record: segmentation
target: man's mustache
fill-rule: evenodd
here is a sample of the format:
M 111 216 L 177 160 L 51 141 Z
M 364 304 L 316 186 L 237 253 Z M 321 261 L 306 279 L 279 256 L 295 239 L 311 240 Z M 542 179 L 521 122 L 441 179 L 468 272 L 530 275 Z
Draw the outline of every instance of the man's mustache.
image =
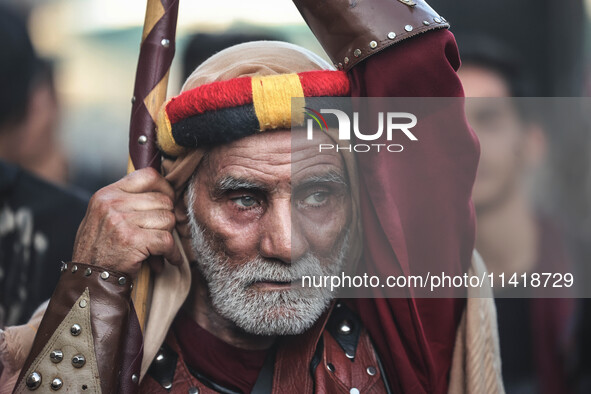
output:
M 301 280 L 302 276 L 309 275 L 322 275 L 321 261 L 310 252 L 297 260 L 288 264 L 274 260 L 266 259 L 260 256 L 241 266 L 236 268 L 238 276 L 244 277 L 246 287 L 259 282 L 271 282 L 292 283 Z

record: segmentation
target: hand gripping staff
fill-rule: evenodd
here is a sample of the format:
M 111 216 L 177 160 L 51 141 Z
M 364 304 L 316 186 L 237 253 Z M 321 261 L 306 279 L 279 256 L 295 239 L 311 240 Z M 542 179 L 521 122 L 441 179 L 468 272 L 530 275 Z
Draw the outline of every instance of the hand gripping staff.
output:
M 175 50 L 175 36 L 178 12 L 178 0 L 147 0 L 147 5 L 133 96 L 130 128 L 128 174 L 139 168 L 152 167 L 160 172 L 161 158 L 156 141 L 156 116 L 165 99 L 170 69 Z M 147 319 L 147 314 L 151 293 L 150 269 L 148 264 L 143 264 L 135 283 L 132 296 L 140 326 L 144 330 Z

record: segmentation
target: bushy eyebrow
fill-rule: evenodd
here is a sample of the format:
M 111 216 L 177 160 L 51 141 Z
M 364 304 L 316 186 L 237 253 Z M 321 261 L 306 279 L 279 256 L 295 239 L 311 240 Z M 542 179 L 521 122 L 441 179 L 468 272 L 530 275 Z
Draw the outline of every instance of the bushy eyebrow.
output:
M 215 198 L 220 198 L 226 193 L 240 190 L 263 193 L 270 193 L 273 188 L 268 185 L 245 178 L 230 176 L 224 176 L 215 182 L 211 195 Z M 348 189 L 349 185 L 344 175 L 337 171 L 333 170 L 325 173 L 312 175 L 303 179 L 297 186 L 299 188 L 330 183 L 342 185 Z
M 218 198 L 222 196 L 228 192 L 241 190 L 245 190 L 261 192 L 267 192 L 271 189 L 267 185 L 245 178 L 237 178 L 233 176 L 224 176 L 216 181 L 212 193 L 214 197 Z
M 349 185 L 344 175 L 339 172 L 333 170 L 323 174 L 315 174 L 303 179 L 299 184 L 298 187 L 314 185 L 315 184 L 323 184 L 330 183 L 339 184 L 348 187 Z

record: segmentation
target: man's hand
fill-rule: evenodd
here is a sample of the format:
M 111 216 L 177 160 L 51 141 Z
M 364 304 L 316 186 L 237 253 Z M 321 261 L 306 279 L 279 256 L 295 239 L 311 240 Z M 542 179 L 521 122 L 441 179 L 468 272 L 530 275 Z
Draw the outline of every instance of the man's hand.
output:
M 87 212 L 78 230 L 74 247 L 73 261 L 101 266 L 105 268 L 121 271 L 135 277 L 138 272 L 142 262 L 150 256 L 163 256 L 171 263 L 177 265 L 181 263 L 181 255 L 174 241 L 171 233 L 175 226 L 174 203 L 174 191 L 168 182 L 152 168 L 146 168 L 134 172 L 95 193 L 89 203 Z

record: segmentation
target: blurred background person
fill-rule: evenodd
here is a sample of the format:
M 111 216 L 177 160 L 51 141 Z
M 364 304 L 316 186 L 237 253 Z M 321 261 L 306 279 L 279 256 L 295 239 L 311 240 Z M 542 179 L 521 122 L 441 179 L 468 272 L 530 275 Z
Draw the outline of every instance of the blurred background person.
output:
M 586 288 L 591 276 L 591 130 L 590 124 L 591 104 L 587 98 L 577 98 L 590 95 L 591 46 L 589 33 L 591 10 L 591 0 L 573 0 L 566 2 L 527 0 L 518 1 L 502 0 L 487 2 L 464 0 L 431 0 L 430 4 L 451 22 L 462 60 L 467 66 L 470 59 L 470 36 L 489 36 L 506 50 L 519 54 L 521 72 L 509 78 L 509 95 L 538 97 L 540 105 L 550 111 L 541 115 L 537 121 L 544 124 L 543 133 L 534 130 L 521 139 L 521 144 L 528 153 L 522 153 L 521 157 L 526 159 L 527 174 L 512 176 L 530 187 L 535 174 L 535 183 L 528 194 L 527 208 L 535 214 L 519 213 L 523 224 L 520 232 L 509 229 L 508 233 L 525 239 L 529 244 L 521 254 L 520 261 L 523 266 L 534 260 L 535 241 L 542 247 L 545 239 L 530 229 L 540 227 L 533 224 L 540 221 L 540 212 L 546 213 L 542 220 L 548 228 L 559 226 L 560 230 L 556 237 L 567 251 L 575 279 Z M 566 329 L 566 342 L 577 344 L 562 349 L 570 349 L 568 371 L 574 371 L 572 386 L 576 392 L 591 393 L 591 298 L 578 299 L 573 318 L 559 326 L 574 324 L 574 329 Z M 516 369 L 529 368 L 533 365 L 514 360 L 506 341 L 501 350 L 506 378 L 511 377 L 507 364 L 512 362 Z M 507 322 L 505 327 L 519 329 L 524 323 L 524 314 L 516 312 L 512 315 L 498 318 Z M 500 146 L 488 146 L 487 142 L 501 141 L 493 136 L 480 136 L 483 156 L 488 155 L 490 149 L 503 150 Z M 480 196 L 474 195 L 475 201 L 485 198 L 486 182 L 492 188 L 495 181 L 485 182 L 480 173 L 476 181 L 475 194 L 480 183 Z M 540 318 L 556 322 L 560 306 L 539 313 Z M 479 225 L 482 219 L 493 225 L 492 214 L 485 214 L 479 208 L 477 233 L 487 230 Z M 509 134 L 504 147 L 518 143 Z M 515 162 L 515 157 L 508 157 L 504 168 Z M 517 348 L 531 346 L 532 340 L 521 343 Z M 553 343 L 562 329 L 554 328 Z M 501 326 L 501 336 L 514 335 L 518 332 L 504 332 Z M 500 261 L 502 256 L 485 257 L 486 262 L 491 259 Z M 479 44 L 485 49 L 491 44 L 490 40 Z M 543 392 L 558 392 L 547 386 Z M 507 240 L 507 249 L 513 244 L 512 240 Z M 483 235 L 477 235 L 481 246 Z M 564 356 L 555 362 L 564 362 Z M 509 250 L 505 250 L 500 254 L 507 255 Z M 536 338 L 541 334 L 535 331 Z
M 589 24 L 589 0 L 551 1 L 527 0 L 514 1 L 510 0 L 481 1 L 465 0 L 433 0 L 428 3 L 453 24 L 452 28 L 458 40 L 460 55 L 463 56 L 464 39 L 475 34 L 492 38 L 506 47 L 519 54 L 537 90 L 536 96 L 545 97 L 571 97 L 589 93 L 585 83 L 588 78 L 589 60 L 589 44 L 585 34 Z
M 86 209 L 86 195 L 52 184 L 49 179 L 62 184 L 66 180 L 65 162 L 55 139 L 54 131 L 57 120 L 57 106 L 49 64 L 38 57 L 31 44 L 24 19 L 8 7 L 0 5 L 0 87 L 0 327 L 24 323 L 41 303 L 50 297 L 59 276 L 60 261 L 71 260 L 72 247 L 77 229 Z M 37 172 L 36 176 L 27 170 Z
M 2 89 L 0 96 L 2 111 L 0 134 L 0 158 L 17 165 L 51 182 L 66 185 L 68 176 L 67 161 L 57 136 L 57 130 L 59 122 L 59 108 L 53 78 L 53 66 L 49 61 L 39 58 L 33 49 L 27 32 L 25 22 L 21 16 L 3 5 L 2 10 L 2 30 L 4 39 L 0 46 L 2 50 L 2 59 L 0 73 L 0 85 Z
M 473 192 L 473 197 L 477 218 L 477 231 L 476 248 L 481 254 L 490 271 L 498 275 L 505 272 L 506 282 L 515 273 L 572 271 L 563 241 L 563 235 L 552 219 L 540 213 L 531 198 L 531 180 L 546 156 L 547 140 L 541 124 L 523 98 L 535 95 L 535 87 L 528 78 L 528 74 L 515 55 L 501 44 L 489 38 L 473 38 L 462 42 L 462 66 L 459 73 L 467 98 L 466 109 L 468 118 L 480 141 L 481 155 Z M 536 291 L 520 286 L 513 288 L 506 284 L 505 288 L 495 287 L 503 376 L 507 393 L 569 393 L 572 389 L 568 358 L 571 350 L 572 325 L 575 318 L 575 300 L 536 298 Z
M 198 66 L 216 53 L 231 46 L 251 41 L 257 41 L 282 40 L 275 35 L 260 33 L 238 32 L 225 32 L 223 33 L 199 33 L 193 34 L 187 37 L 187 43 L 184 49 L 181 61 L 182 61 L 181 80 L 185 81 Z

